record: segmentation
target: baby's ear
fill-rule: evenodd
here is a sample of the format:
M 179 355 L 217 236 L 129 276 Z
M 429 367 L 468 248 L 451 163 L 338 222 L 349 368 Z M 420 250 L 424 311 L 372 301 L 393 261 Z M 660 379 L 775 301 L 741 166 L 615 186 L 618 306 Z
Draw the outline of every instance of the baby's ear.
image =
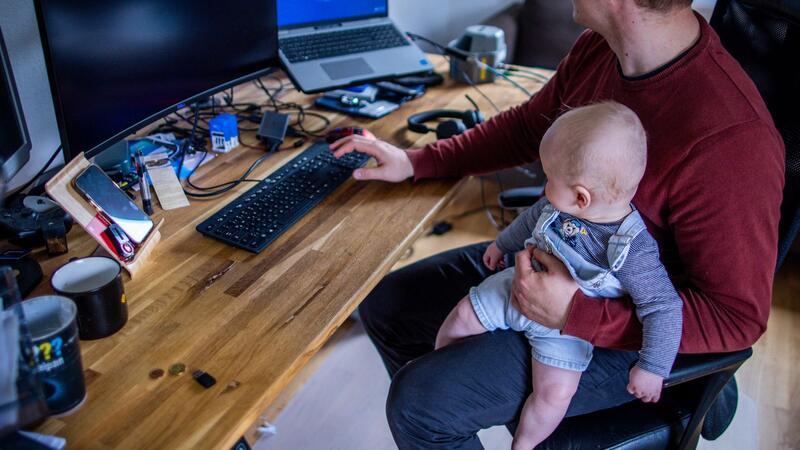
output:
M 589 207 L 592 201 L 591 194 L 588 189 L 580 185 L 574 187 L 576 206 L 581 210 L 585 209 Z

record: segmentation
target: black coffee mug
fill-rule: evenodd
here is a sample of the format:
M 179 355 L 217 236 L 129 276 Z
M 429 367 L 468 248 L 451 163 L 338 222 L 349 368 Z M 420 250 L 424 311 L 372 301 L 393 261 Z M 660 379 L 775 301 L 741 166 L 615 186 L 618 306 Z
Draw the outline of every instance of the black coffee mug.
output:
M 128 317 L 127 302 L 123 286 L 121 265 L 111 257 L 93 256 L 73 260 L 62 266 L 51 276 L 51 286 L 58 294 L 71 298 L 77 306 L 77 319 L 80 339 L 85 340 L 98 339 L 112 335 L 126 324 Z

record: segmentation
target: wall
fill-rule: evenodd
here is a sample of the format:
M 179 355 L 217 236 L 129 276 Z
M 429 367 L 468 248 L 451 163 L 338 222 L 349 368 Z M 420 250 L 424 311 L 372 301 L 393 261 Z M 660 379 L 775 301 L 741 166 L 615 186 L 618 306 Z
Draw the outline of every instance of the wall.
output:
M 389 7 L 390 15 L 402 30 L 414 32 L 430 38 L 440 43 L 444 43 L 458 36 L 466 26 L 479 23 L 515 3 L 522 3 L 522 0 L 497 0 L 493 1 L 477 0 L 389 0 Z M 694 0 L 693 7 L 709 18 L 716 0 Z M 569 1 L 567 0 L 551 0 L 555 1 Z
M 493 1 L 477 0 L 389 0 L 389 7 L 390 17 L 397 23 L 401 30 L 417 33 L 441 43 L 445 43 L 458 36 L 467 26 L 479 23 L 512 4 L 521 2 L 516 0 L 497 0 Z M 552 0 L 556 1 L 567 1 L 565 0 Z
M 0 0 L 0 27 L 4 36 L 32 143 L 32 147 L 30 160 L 10 183 L 9 190 L 22 184 L 39 171 L 60 143 L 53 105 L 32 0 Z M 61 163 L 63 159 L 59 157 L 57 161 Z

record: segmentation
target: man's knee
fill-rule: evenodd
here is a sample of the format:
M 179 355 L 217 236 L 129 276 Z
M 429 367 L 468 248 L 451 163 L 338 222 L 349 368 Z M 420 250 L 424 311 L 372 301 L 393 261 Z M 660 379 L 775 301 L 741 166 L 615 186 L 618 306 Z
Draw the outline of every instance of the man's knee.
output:
M 454 415 L 448 413 L 447 389 L 441 381 L 435 377 L 431 377 L 428 369 L 412 362 L 402 368 L 393 379 L 387 399 L 386 410 L 387 419 L 393 435 L 398 443 L 410 443 L 424 447 L 426 443 L 440 442 L 452 438 L 452 430 L 457 427 L 456 423 L 457 419 Z

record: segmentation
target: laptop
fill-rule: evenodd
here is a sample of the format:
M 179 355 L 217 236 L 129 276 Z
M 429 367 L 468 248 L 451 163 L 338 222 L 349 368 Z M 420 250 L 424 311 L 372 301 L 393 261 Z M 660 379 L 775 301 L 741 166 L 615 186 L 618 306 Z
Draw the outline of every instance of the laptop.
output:
M 388 0 L 278 0 L 279 52 L 283 66 L 297 88 L 306 93 L 313 93 L 376 80 L 427 72 L 433 69 L 423 52 L 400 31 L 388 17 Z

